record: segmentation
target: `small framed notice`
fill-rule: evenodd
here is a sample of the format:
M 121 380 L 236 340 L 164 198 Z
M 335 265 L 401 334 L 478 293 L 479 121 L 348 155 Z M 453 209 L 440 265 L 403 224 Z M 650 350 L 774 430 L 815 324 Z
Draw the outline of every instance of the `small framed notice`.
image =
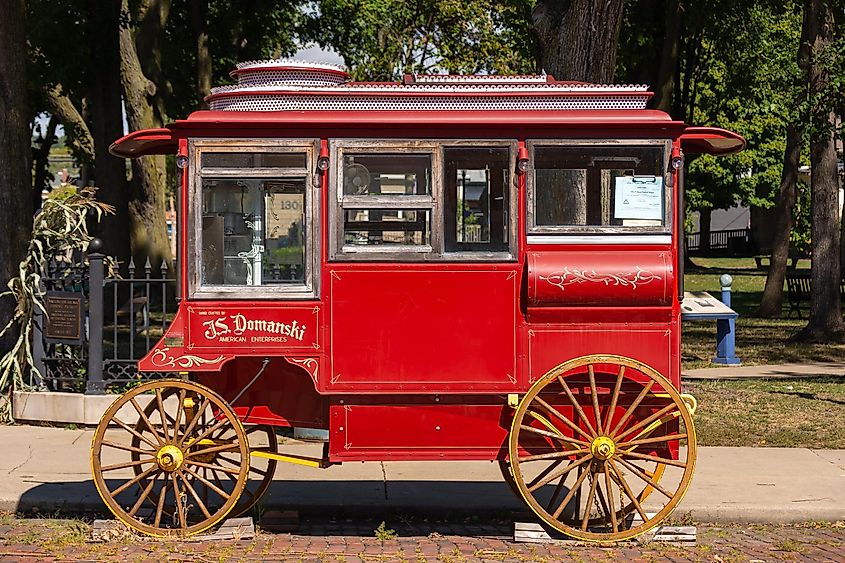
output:
M 84 295 L 80 293 L 56 291 L 47 291 L 45 297 L 45 307 L 47 314 L 45 318 L 44 337 L 48 342 L 58 344 L 81 344 L 84 339 L 83 329 L 84 309 Z
M 614 206 L 614 215 L 616 219 L 662 220 L 664 211 L 663 177 L 641 176 L 622 176 L 615 179 Z

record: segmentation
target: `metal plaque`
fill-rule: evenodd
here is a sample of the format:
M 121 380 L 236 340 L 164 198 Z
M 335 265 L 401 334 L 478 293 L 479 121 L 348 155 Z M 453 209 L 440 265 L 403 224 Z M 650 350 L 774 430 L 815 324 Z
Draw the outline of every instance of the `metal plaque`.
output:
M 45 338 L 49 343 L 64 344 L 81 344 L 84 339 L 83 327 L 84 309 L 84 295 L 80 293 L 56 291 L 46 291 L 45 306 L 46 311 L 44 333 Z

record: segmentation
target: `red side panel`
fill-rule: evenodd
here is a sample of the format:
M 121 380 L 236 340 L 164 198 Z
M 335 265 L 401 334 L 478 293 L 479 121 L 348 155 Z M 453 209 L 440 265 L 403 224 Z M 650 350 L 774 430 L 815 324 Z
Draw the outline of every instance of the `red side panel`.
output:
M 670 304 L 674 290 L 670 252 L 662 251 L 637 251 L 626 249 L 622 250 L 528 252 L 528 307 L 601 305 L 626 306 L 657 306 Z
M 451 397 L 419 396 L 394 400 L 392 404 L 373 404 L 367 401 L 355 402 L 354 398 L 334 400 L 330 408 L 330 461 L 374 460 L 438 460 L 442 459 L 479 460 L 504 459 L 512 410 L 506 406 L 504 397 L 480 397 L 458 396 Z M 488 399 L 488 403 L 478 404 L 478 399 Z
M 518 306 L 519 277 L 517 264 L 450 265 L 446 264 L 339 266 L 330 273 L 331 322 L 328 347 L 331 358 L 330 392 L 407 392 L 424 391 L 451 392 L 500 392 L 517 389 L 517 327 L 520 321 Z

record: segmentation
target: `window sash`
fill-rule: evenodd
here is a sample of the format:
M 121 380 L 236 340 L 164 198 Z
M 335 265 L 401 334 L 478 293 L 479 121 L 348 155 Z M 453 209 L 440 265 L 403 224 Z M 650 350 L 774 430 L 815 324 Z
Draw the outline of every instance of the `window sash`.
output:
M 552 140 L 539 139 L 525 141 L 530 156 L 529 168 L 526 172 L 526 185 L 527 191 L 526 210 L 527 234 L 558 235 L 580 235 L 596 237 L 596 242 L 601 242 L 600 235 L 640 235 L 653 234 L 657 235 L 672 234 L 672 191 L 671 173 L 667 171 L 671 156 L 671 141 L 667 139 L 612 139 L 578 139 Z M 536 220 L 536 207 L 537 191 L 535 172 L 535 148 L 540 147 L 579 147 L 577 146 L 616 147 L 664 147 L 664 173 L 663 177 L 664 195 L 664 209 L 663 226 L 627 226 L 573 225 L 537 225 Z
M 319 234 L 319 191 L 313 188 L 315 160 L 320 140 L 312 139 L 211 139 L 189 139 L 188 145 L 189 159 L 188 195 L 189 207 L 187 233 L 188 297 L 192 299 L 229 299 L 241 297 L 252 299 L 315 299 L 319 294 L 319 263 L 321 238 Z M 201 279 L 202 241 L 202 177 L 221 179 L 242 177 L 251 179 L 302 178 L 305 184 L 305 219 L 303 239 L 305 246 L 305 278 L 303 283 L 257 285 L 225 285 L 203 284 Z M 201 167 L 202 155 L 210 152 L 305 153 L 305 168 L 229 168 Z
M 444 238 L 444 151 L 448 148 L 509 148 L 510 169 L 514 170 L 517 151 L 516 140 L 447 140 L 388 140 L 378 141 L 356 140 L 330 140 L 329 197 L 335 204 L 329 209 L 329 221 L 332 226 L 332 232 L 329 237 L 329 259 L 336 261 L 352 260 L 369 261 L 512 261 L 516 259 L 517 229 L 517 192 L 515 184 L 515 172 L 511 176 L 513 185 L 508 187 L 508 251 L 460 250 L 445 251 Z M 428 154 L 431 159 L 431 195 L 347 195 L 343 193 L 342 177 L 344 157 L 346 153 L 363 154 Z M 369 246 L 344 244 L 345 220 L 345 211 L 353 209 L 410 209 L 431 210 L 429 229 L 429 245 L 402 246 L 398 245 L 377 245 Z

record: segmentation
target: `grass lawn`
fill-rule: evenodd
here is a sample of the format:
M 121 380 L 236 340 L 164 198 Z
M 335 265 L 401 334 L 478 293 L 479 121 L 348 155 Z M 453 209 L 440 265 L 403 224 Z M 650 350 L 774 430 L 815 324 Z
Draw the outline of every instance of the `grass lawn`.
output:
M 820 378 L 797 380 L 698 380 L 684 382 L 685 391 L 693 394 L 699 401 L 695 422 L 700 446 L 754 446 L 828 448 L 845 448 L 845 378 Z
M 727 446 L 773 446 L 829 448 L 845 448 L 845 377 L 792 380 L 685 381 L 684 389 L 697 397 L 700 404 L 695 417 L 700 444 Z M 688 269 L 685 279 L 686 291 L 707 291 L 718 297 L 720 293 L 719 276 L 725 272 L 733 276 L 732 306 L 739 314 L 736 332 L 736 353 L 745 365 L 796 363 L 811 361 L 845 361 L 845 345 L 788 344 L 786 340 L 806 324 L 806 320 L 792 319 L 763 319 L 752 316 L 761 299 L 766 277 L 766 271 L 756 269 L 752 258 L 693 258 L 697 267 Z M 710 360 L 715 354 L 715 321 L 683 323 L 682 362 L 684 369 L 711 367 Z M 808 261 L 800 261 L 799 269 L 809 268 Z M 783 317 L 789 306 L 785 303 Z
M 745 365 L 775 364 L 808 361 L 845 361 L 845 345 L 787 344 L 787 339 L 805 326 L 807 320 L 785 319 L 789 306 L 784 302 L 783 319 L 762 319 L 753 316 L 761 299 L 766 277 L 766 271 L 756 269 L 753 258 L 693 258 L 697 268 L 689 268 L 685 276 L 685 290 L 690 291 L 707 291 L 718 298 L 720 294 L 719 276 L 727 272 L 733 277 L 732 306 L 739 314 L 736 332 L 736 353 Z M 684 322 L 682 341 L 682 361 L 684 369 L 709 367 L 711 358 L 715 355 L 715 338 L 716 330 L 714 321 Z M 809 267 L 809 261 L 799 261 L 799 269 Z

